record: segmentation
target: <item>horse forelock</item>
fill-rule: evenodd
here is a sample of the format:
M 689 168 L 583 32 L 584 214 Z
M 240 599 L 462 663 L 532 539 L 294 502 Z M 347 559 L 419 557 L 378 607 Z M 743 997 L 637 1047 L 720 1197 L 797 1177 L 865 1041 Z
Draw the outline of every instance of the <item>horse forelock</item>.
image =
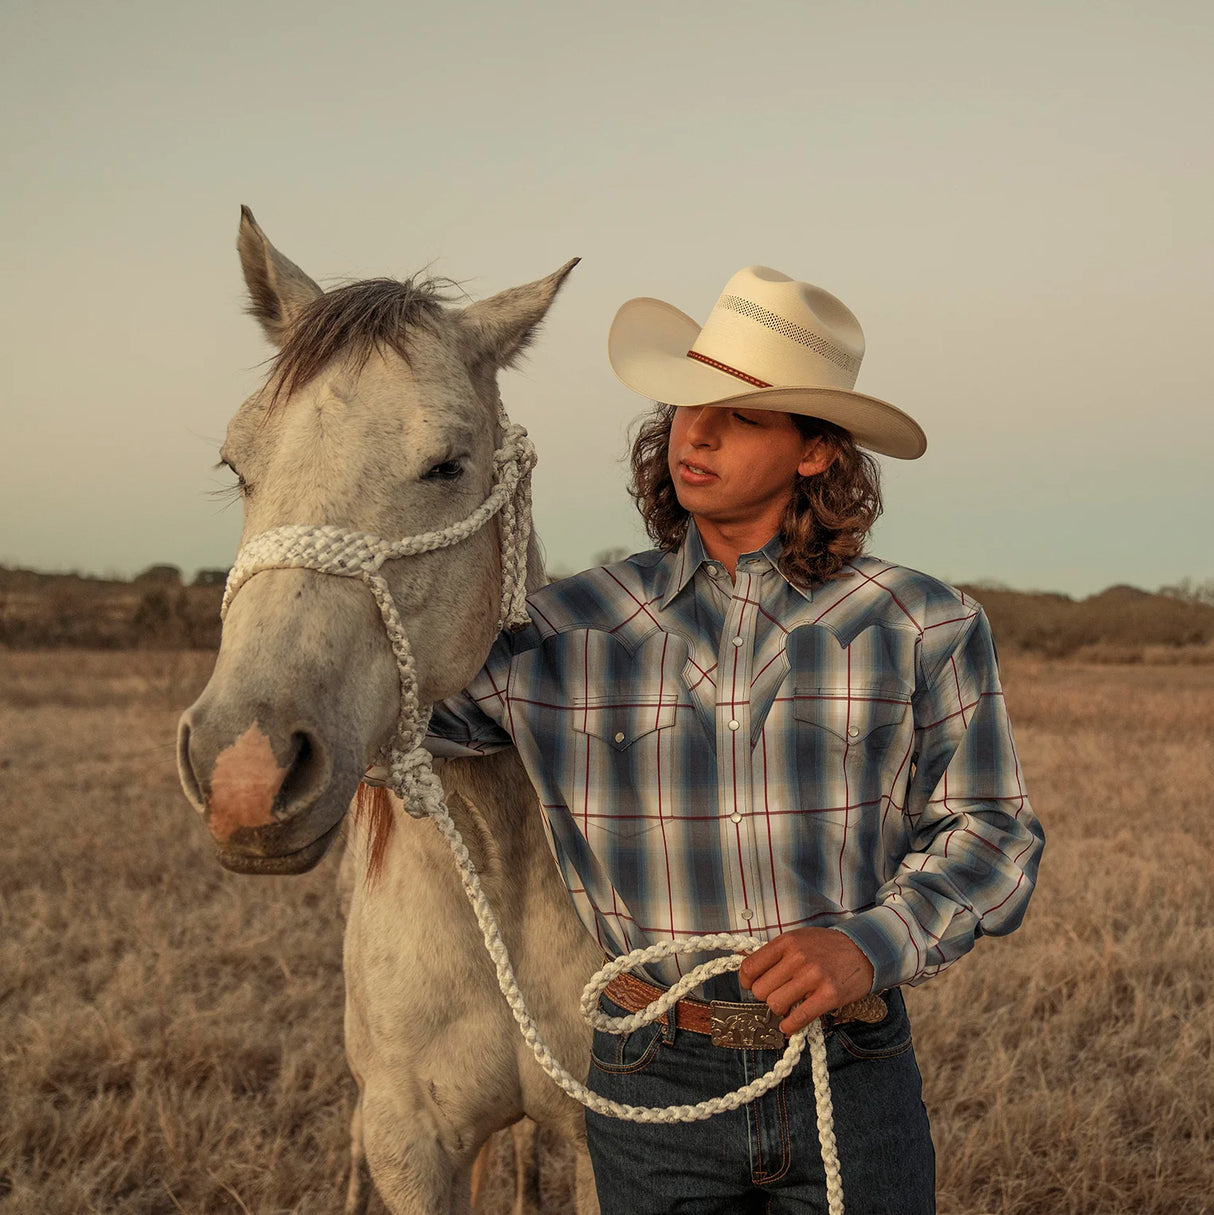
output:
M 271 387 L 270 410 L 307 384 L 339 355 L 349 355 L 360 369 L 374 352 L 390 348 L 409 364 L 408 337 L 418 327 L 433 328 L 458 285 L 449 279 L 414 276 L 403 281 L 381 278 L 352 282 L 323 293 L 307 304 L 272 363 L 267 385 Z

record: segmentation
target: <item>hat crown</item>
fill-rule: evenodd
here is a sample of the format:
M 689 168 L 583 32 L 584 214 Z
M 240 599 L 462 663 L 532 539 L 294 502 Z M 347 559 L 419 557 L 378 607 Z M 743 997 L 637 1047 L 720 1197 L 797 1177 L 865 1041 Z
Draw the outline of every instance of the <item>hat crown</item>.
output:
M 831 293 L 764 266 L 748 266 L 731 277 L 703 327 L 674 305 L 652 297 L 631 298 L 616 312 L 608 339 L 608 355 L 615 373 L 625 385 L 649 399 L 673 406 L 744 406 L 822 419 L 847 431 L 858 444 L 871 450 L 904 459 L 915 459 L 926 450 L 926 438 L 917 422 L 897 407 L 853 390 L 865 349 L 864 334 L 854 314 Z
M 794 280 L 770 267 L 752 266 L 739 271 L 730 279 L 691 348 L 693 354 L 742 376 L 771 386 L 832 388 L 848 391 L 853 390 L 865 349 L 864 336 L 857 318 L 837 297 L 816 286 Z

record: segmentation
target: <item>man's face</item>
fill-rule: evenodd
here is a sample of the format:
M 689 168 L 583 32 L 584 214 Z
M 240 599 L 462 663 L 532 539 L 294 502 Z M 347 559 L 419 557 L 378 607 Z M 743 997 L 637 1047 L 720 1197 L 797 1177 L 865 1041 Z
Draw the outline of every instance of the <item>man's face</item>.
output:
M 668 462 L 679 503 L 699 521 L 722 526 L 769 527 L 768 535 L 775 535 L 798 474 L 806 477 L 821 472 L 830 462 L 819 437 L 804 439 L 788 413 L 757 409 L 704 406 L 675 409 L 670 435 Z

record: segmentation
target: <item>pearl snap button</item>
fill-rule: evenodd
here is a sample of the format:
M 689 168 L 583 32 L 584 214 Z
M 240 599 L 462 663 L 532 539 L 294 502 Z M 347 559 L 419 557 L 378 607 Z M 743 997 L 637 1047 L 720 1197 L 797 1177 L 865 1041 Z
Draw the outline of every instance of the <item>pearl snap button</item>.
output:
M 740 728 L 740 722 L 735 719 L 728 722 L 728 729 L 735 731 Z
M 717 566 L 710 564 L 705 567 L 710 577 L 715 577 L 719 571 Z
M 741 822 L 742 816 L 738 813 L 734 812 L 730 817 L 731 821 L 736 824 Z
M 741 912 L 741 918 L 749 922 L 753 918 L 754 914 L 753 910 L 749 908 L 744 908 Z
M 848 728 L 848 732 L 849 736 L 853 738 L 858 737 L 859 733 L 859 729 L 854 726 Z
M 625 734 L 622 732 L 617 732 L 614 737 L 616 742 L 619 743 L 623 742 L 625 738 Z
M 736 647 L 740 647 L 743 643 L 744 639 L 740 636 L 736 636 L 731 639 L 731 643 Z

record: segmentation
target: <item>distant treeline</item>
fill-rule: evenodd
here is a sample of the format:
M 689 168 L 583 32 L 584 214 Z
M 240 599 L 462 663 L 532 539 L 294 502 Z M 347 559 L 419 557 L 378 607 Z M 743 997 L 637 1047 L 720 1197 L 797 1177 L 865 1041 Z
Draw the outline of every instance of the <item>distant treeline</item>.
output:
M 176 566 L 156 564 L 129 581 L 97 578 L 76 574 L 49 574 L 0 566 L 0 646 L 13 649 L 35 649 L 65 647 L 96 649 L 217 649 L 220 635 L 219 612 L 227 570 L 202 570 L 188 586 Z
M 176 566 L 157 564 L 129 581 L 94 578 L 76 574 L 48 574 L 0 566 L 0 646 L 12 649 L 71 647 L 95 649 L 216 649 L 220 641 L 219 611 L 227 570 L 202 570 L 188 586 Z M 1119 585 L 1079 601 L 1060 594 L 1016 591 L 997 586 L 966 586 L 964 591 L 985 606 L 1000 652 L 1028 652 L 1050 657 L 1077 657 L 1100 661 L 1140 661 L 1145 657 L 1214 658 L 1214 585 L 1185 583 L 1154 593 Z
M 1001 587 L 979 586 L 962 588 L 985 607 L 998 648 L 1003 651 L 1031 652 L 1050 657 L 1083 657 L 1098 661 L 1142 661 L 1146 651 L 1180 650 L 1214 646 L 1214 605 L 1205 599 L 1205 589 L 1192 593 L 1174 587 L 1152 594 L 1123 584 L 1078 601 L 1059 594 L 1012 591 Z

